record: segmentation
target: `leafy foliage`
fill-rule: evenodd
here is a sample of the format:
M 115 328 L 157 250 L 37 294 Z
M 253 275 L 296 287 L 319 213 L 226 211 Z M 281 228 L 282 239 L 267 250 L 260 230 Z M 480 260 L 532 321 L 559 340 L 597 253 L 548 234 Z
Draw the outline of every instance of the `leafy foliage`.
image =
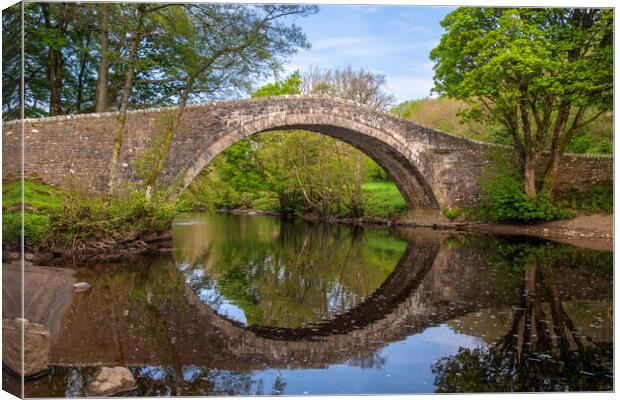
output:
M 131 190 L 124 193 L 118 193 L 110 199 L 94 197 L 88 193 L 77 191 L 68 192 L 64 200 L 62 209 L 51 213 L 50 218 L 53 230 L 53 239 L 63 245 L 74 248 L 86 245 L 90 242 L 117 236 L 132 236 L 158 232 L 168 229 L 176 212 L 175 204 L 167 202 L 162 194 L 156 193 L 149 198 L 144 191 Z
M 60 190 L 38 182 L 24 181 L 25 212 L 24 217 L 24 242 L 27 247 L 34 248 L 43 245 L 60 245 L 78 247 L 99 240 L 105 240 L 115 236 L 124 236 L 139 235 L 163 231 L 168 228 L 177 210 L 175 204 L 167 201 L 164 193 L 154 193 L 149 199 L 144 191 L 130 190 L 118 191 L 112 196 L 95 196 L 78 188 Z M 21 181 L 3 182 L 3 240 L 8 246 L 19 246 L 21 231 Z
M 458 208 L 448 208 L 444 210 L 443 213 L 445 217 L 451 220 L 455 219 L 461 216 L 462 215 L 462 211 Z
M 495 221 L 502 222 L 539 222 L 560 219 L 566 219 L 574 217 L 574 213 L 556 206 L 551 203 L 550 199 L 540 196 L 534 199 L 527 196 L 523 189 L 523 183 L 519 180 L 509 175 L 503 174 L 499 174 L 494 179 L 484 183 L 483 187 L 486 193 L 482 197 L 483 204 L 480 208 L 485 211 L 486 216 Z
M 469 118 L 490 120 L 503 125 L 512 138 L 512 143 L 519 156 L 525 193 L 533 199 L 541 189 L 546 196 L 553 187 L 558 170 L 560 157 L 579 129 L 611 109 L 613 95 L 613 11 L 609 9 L 531 8 L 460 8 L 448 14 L 441 24 L 446 30 L 439 44 L 431 53 L 431 59 L 435 61 L 435 91 L 470 102 Z M 543 166 L 542 179 L 537 178 L 539 166 Z M 550 150 L 551 156 L 545 161 L 544 150 Z M 586 119 L 588 112 L 594 115 Z
M 583 211 L 591 213 L 604 213 L 609 214 L 613 213 L 613 202 L 614 198 L 612 185 L 597 185 L 586 191 L 572 191 L 565 193 L 559 201 L 559 203 L 577 211 Z
M 47 215 L 42 215 L 26 212 L 24 215 L 24 243 L 26 247 L 36 247 L 45 241 L 50 231 L 50 222 Z M 8 246 L 19 246 L 20 242 L 22 222 L 21 213 L 3 213 L 2 232 L 2 239 L 4 244 Z
M 253 82 L 269 76 L 280 70 L 284 58 L 309 45 L 300 27 L 290 22 L 292 17 L 317 13 L 318 7 L 301 5 L 186 4 L 82 3 L 29 3 L 24 5 L 25 57 L 25 112 L 28 117 L 161 106 L 232 97 L 251 91 Z M 17 39 L 3 44 L 3 79 L 4 85 L 3 119 L 13 119 L 17 116 L 19 101 L 20 32 L 21 6 L 16 5 L 3 12 L 3 31 L 5 36 Z

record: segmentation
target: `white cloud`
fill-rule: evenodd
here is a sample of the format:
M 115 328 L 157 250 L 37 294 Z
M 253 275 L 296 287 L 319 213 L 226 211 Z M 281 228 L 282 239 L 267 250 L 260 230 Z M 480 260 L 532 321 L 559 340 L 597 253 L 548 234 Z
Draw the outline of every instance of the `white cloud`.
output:
M 388 89 L 396 98 L 398 102 L 419 99 L 431 96 L 431 90 L 434 84 L 432 77 L 410 76 L 387 76 L 387 85 Z

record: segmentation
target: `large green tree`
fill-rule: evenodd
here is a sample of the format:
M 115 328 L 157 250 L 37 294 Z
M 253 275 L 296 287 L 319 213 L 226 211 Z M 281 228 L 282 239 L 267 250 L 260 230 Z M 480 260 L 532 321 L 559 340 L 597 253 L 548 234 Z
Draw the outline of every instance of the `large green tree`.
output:
M 509 133 L 519 157 L 525 192 L 530 198 L 535 198 L 541 193 L 550 194 L 558 174 L 560 157 L 578 130 L 611 108 L 613 99 L 613 9 L 507 8 L 459 8 L 446 16 L 441 25 L 447 30 L 430 56 L 435 63 L 435 91 L 451 97 L 468 100 L 472 106 L 467 115 L 476 118 L 490 118 L 502 124 Z

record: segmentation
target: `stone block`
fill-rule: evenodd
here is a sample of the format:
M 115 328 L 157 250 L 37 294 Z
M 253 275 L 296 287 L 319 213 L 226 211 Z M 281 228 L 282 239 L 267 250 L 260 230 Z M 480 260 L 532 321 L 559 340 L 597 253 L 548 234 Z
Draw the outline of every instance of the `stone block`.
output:
M 113 396 L 120 393 L 124 393 L 136 388 L 136 381 L 131 371 L 124 367 L 116 367 L 112 368 L 104 367 L 99 370 L 88 384 L 86 390 L 86 396 L 93 397 L 102 397 Z
M 3 327 L 2 340 L 3 351 L 2 356 L 4 365 L 17 374 L 26 377 L 36 375 L 47 370 L 48 368 L 50 345 L 50 331 L 43 325 L 31 322 L 20 318 L 14 319 L 3 319 L 2 326 Z M 23 344 L 24 358 L 23 366 L 21 353 L 22 349 L 22 325 L 24 330 L 24 340 Z

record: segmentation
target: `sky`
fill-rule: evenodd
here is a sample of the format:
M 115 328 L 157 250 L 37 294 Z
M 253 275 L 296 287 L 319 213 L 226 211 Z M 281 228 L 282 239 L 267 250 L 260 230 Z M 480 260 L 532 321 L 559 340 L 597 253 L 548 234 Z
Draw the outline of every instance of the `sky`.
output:
M 438 44 L 443 31 L 440 22 L 455 7 L 387 6 L 348 6 L 322 5 L 317 14 L 302 18 L 296 18 L 294 22 L 302 27 L 313 48 L 306 50 L 302 50 L 290 58 L 284 69 L 287 74 L 297 70 L 302 72 L 310 67 L 331 68 L 342 68 L 350 65 L 355 69 L 363 67 L 373 72 L 385 75 L 388 87 L 387 91 L 394 95 L 398 102 L 428 97 L 433 86 L 433 64 L 429 57 L 430 51 Z

